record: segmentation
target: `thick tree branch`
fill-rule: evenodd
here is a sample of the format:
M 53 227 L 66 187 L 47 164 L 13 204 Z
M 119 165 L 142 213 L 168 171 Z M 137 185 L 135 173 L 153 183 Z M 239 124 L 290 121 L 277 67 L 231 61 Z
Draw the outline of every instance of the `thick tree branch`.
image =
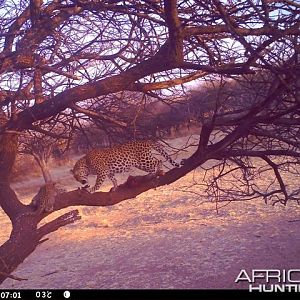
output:
M 208 74 L 208 72 L 202 71 L 198 71 L 191 74 L 174 79 L 160 82 L 146 83 L 135 83 L 130 86 L 127 90 L 136 91 L 146 92 L 156 90 L 165 89 L 163 88 L 168 88 L 188 82 L 201 78 Z
M 81 219 L 80 215 L 78 210 L 73 210 L 61 216 L 60 216 L 54 220 L 51 221 L 41 227 L 37 230 L 37 233 L 40 239 L 46 235 L 57 230 L 62 227 L 73 223 Z
M 95 98 L 99 96 L 124 90 L 134 82 L 150 74 L 167 70 L 172 69 L 177 66 L 177 62 L 172 59 L 172 56 L 166 55 L 173 49 L 169 47 L 168 41 L 152 58 L 142 62 L 136 66 L 129 69 L 118 75 L 113 76 L 94 82 L 87 83 L 83 85 L 74 87 L 64 91 L 42 103 L 34 106 L 25 111 L 21 112 L 13 123 L 11 123 L 9 128 L 14 129 L 28 129 L 32 123 L 52 116 L 66 109 L 73 102 L 79 102 L 91 98 Z
M 177 0 L 164 0 L 165 19 L 168 27 L 169 34 L 170 50 L 171 50 L 169 54 L 173 56 L 173 60 L 177 62 L 182 62 L 183 60 L 183 38 L 181 24 L 179 17 L 178 18 Z
M 207 65 L 203 65 L 194 63 L 186 62 L 184 62 L 179 66 L 183 69 L 200 70 L 204 72 L 210 73 L 221 74 L 235 75 L 244 74 L 254 74 L 255 72 L 249 69 L 249 65 L 245 63 L 246 64 L 241 64 L 239 63 L 235 64 L 229 63 L 231 64 L 223 64 L 220 66 L 215 66 L 217 67 Z

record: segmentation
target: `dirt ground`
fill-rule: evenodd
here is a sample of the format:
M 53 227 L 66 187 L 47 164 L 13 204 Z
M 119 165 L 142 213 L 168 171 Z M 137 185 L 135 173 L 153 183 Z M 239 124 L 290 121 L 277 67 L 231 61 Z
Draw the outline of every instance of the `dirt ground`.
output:
M 195 177 L 201 170 L 191 173 L 172 184 L 149 191 L 137 197 L 108 208 L 86 207 L 78 207 L 82 217 L 80 221 L 49 235 L 50 240 L 38 247 L 17 269 L 13 274 L 19 277 L 29 279 L 25 281 L 6 280 L 0 288 L 29 289 L 48 289 L 52 288 L 71 289 L 160 288 L 200 289 L 215 288 L 244 288 L 248 285 L 236 284 L 235 280 L 241 269 L 251 270 L 256 269 L 300 269 L 300 205 L 291 202 L 288 206 L 276 205 L 267 205 L 261 200 L 242 202 L 238 201 L 230 204 L 216 211 L 214 203 L 203 203 L 198 194 L 185 192 L 183 188 L 192 183 Z M 41 182 L 39 178 L 13 184 L 15 189 L 24 202 L 28 202 Z M 78 186 L 72 179 L 68 171 L 73 162 L 55 171 L 55 177 L 72 189 Z M 0 210 L 0 244 L 9 237 L 10 225 L 8 218 Z M 290 178 L 290 184 L 299 186 L 299 178 Z M 111 182 L 105 182 L 104 190 L 111 188 Z M 51 215 L 51 219 L 60 215 L 61 211 Z M 63 212 L 74 209 L 74 207 L 63 210 Z M 123 175 L 121 179 L 125 180 L 127 176 Z

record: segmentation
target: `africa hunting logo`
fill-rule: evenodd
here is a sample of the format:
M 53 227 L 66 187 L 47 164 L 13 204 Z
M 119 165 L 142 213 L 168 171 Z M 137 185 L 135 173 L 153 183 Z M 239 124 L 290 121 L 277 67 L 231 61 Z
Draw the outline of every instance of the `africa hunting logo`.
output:
M 254 269 L 250 272 L 248 272 L 244 269 L 242 269 L 234 281 L 237 283 L 245 281 L 249 283 L 249 292 L 255 292 L 253 291 L 262 292 L 300 292 L 300 269 L 281 270 L 279 269 Z

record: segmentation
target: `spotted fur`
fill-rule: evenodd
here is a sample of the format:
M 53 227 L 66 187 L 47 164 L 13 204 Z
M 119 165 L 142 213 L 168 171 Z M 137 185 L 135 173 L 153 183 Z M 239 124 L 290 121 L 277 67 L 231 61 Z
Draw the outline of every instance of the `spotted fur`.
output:
M 39 190 L 37 194 L 33 197 L 31 203 L 28 205 L 33 208 L 34 208 L 34 211 L 24 213 L 19 216 L 19 218 L 26 216 L 35 216 L 40 214 L 44 212 L 52 212 L 56 196 L 61 193 L 65 192 L 67 191 L 63 189 L 56 186 L 58 184 L 55 182 L 49 182 L 42 186 Z
M 53 211 L 54 201 L 55 203 L 55 197 L 59 194 L 65 192 L 65 190 L 61 188 L 57 187 L 57 183 L 55 182 L 49 182 L 42 186 L 39 191 L 33 198 L 29 206 L 33 206 L 36 210 L 36 211 L 45 212 L 49 212 Z
M 117 186 L 117 182 L 114 176 L 115 174 L 129 171 L 131 167 L 135 167 L 145 172 L 154 174 L 160 172 L 162 167 L 162 161 L 154 157 L 151 150 L 154 150 L 161 154 L 165 159 L 175 167 L 181 166 L 171 158 L 160 143 L 148 140 L 144 141 L 135 141 L 115 146 L 110 148 L 94 149 L 88 152 L 85 156 L 78 160 L 71 171 L 75 179 L 85 186 L 88 182 L 88 176 L 92 174 L 97 176 L 96 182 L 94 187 L 90 189 L 91 193 L 98 190 L 107 176 L 113 183 L 113 190 L 115 190 Z

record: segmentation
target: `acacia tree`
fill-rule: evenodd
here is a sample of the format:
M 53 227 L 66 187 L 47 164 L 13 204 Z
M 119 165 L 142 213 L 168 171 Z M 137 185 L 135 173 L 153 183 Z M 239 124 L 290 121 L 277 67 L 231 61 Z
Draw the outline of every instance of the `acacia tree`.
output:
M 187 159 L 182 167 L 171 170 L 158 178 L 136 178 L 132 187 L 128 182 L 111 192 L 98 192 L 91 194 L 84 190 L 75 190 L 57 196 L 54 207 L 56 211 L 72 205 L 107 206 L 134 197 L 149 189 L 171 183 L 210 160 L 220 162 L 213 166 L 213 175 L 210 187 L 215 194 L 220 191 L 235 196 L 275 198 L 285 204 L 290 200 L 299 201 L 299 190 L 287 187 L 281 174 L 284 169 L 298 175 L 300 110 L 299 91 L 299 3 L 291 0 L 270 1 L 260 0 L 226 1 L 214 0 L 164 1 L 150 0 L 132 1 L 106 0 L 80 1 L 72 0 L 26 1 L 9 0 L 1 1 L 0 18 L 0 66 L 1 80 L 0 103 L 1 107 L 0 156 L 0 205 L 12 222 L 12 231 L 9 239 L 0 248 L 0 282 L 6 279 L 13 270 L 44 240 L 44 236 L 79 219 L 78 211 L 72 211 L 38 228 L 38 223 L 49 214 L 25 215 L 33 209 L 22 204 L 10 185 L 10 175 L 18 149 L 18 139 L 26 129 L 46 133 L 48 120 L 61 122 L 57 115 L 63 115 L 63 124 L 69 124 L 71 129 L 81 126 L 88 116 L 95 115 L 104 125 L 119 122 L 100 101 L 96 111 L 93 106 L 88 106 L 89 101 L 123 91 L 140 92 L 162 100 L 179 93 L 186 83 L 196 79 L 206 81 L 218 77 L 239 80 L 240 76 L 264 71 L 261 94 L 255 100 L 222 112 L 217 104 L 211 115 L 202 124 L 197 150 Z M 273 171 L 275 180 L 267 187 L 260 187 L 255 184 L 248 184 L 249 172 L 254 168 L 252 160 L 255 156 Z M 246 183 L 239 190 L 234 185 L 226 191 L 219 183 L 219 179 L 238 171 L 234 177 Z M 267 142 L 268 147 L 262 146 L 258 141 L 262 139 Z M 120 126 L 131 128 L 132 124 L 120 123 Z M 221 93 L 217 93 L 215 102 L 219 103 L 218 99 Z M 256 137 L 253 144 L 249 136 Z

